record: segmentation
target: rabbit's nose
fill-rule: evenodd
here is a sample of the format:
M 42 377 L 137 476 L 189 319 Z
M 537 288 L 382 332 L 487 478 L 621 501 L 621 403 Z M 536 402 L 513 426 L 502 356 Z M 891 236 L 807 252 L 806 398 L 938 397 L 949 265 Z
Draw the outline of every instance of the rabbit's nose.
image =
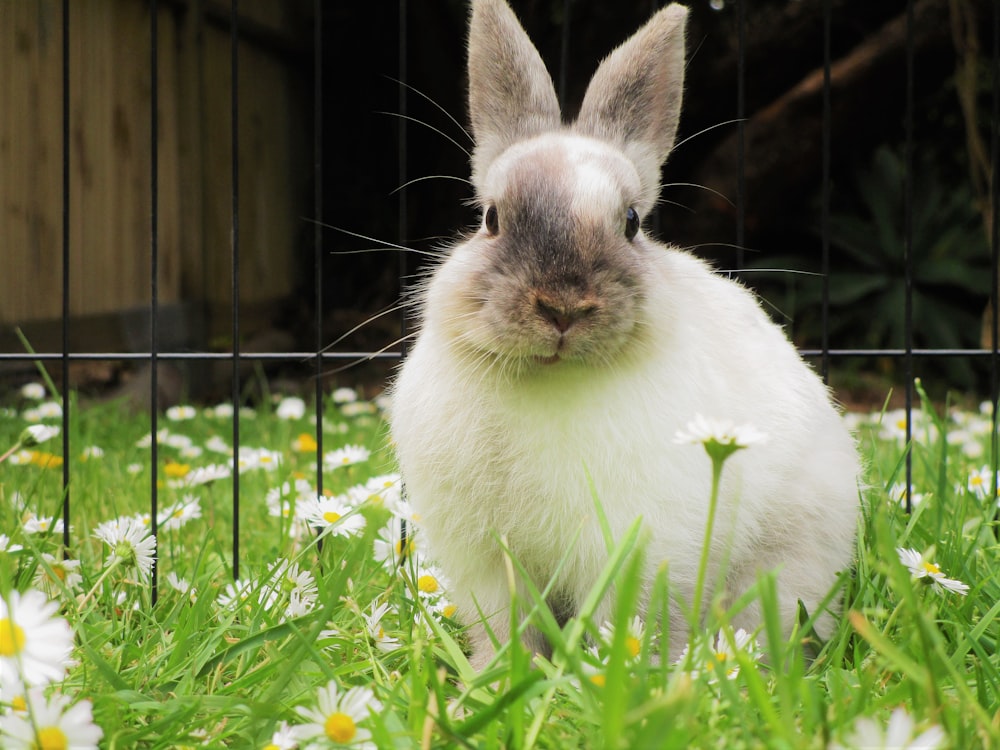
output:
M 596 304 L 585 299 L 569 301 L 538 295 L 535 302 L 538 315 L 552 325 L 560 334 L 564 334 L 575 324 L 593 314 L 597 308 Z

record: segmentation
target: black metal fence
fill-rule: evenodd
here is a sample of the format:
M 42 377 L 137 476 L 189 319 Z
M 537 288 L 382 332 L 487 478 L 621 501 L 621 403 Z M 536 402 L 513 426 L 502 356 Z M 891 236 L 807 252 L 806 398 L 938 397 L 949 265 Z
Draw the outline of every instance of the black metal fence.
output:
M 324 170 L 329 168 L 331 152 L 344 146 L 323 141 L 328 119 L 344 116 L 327 97 L 332 84 L 324 58 L 330 52 L 324 31 L 332 16 L 331 4 L 315 0 L 312 10 L 315 22 L 313 39 L 301 41 L 312 54 L 312 141 L 313 189 L 312 215 L 302 221 L 311 228 L 315 310 L 313 347 L 307 351 L 241 351 L 241 261 L 244 255 L 241 222 L 249 210 L 240 193 L 240 143 L 244 133 L 238 82 L 244 73 L 240 52 L 241 34 L 246 33 L 238 0 L 231 0 L 219 22 L 230 34 L 231 117 L 229 162 L 231 166 L 229 276 L 231 300 L 231 348 L 226 352 L 164 349 L 159 325 L 160 233 L 157 194 L 159 182 L 159 88 L 157 71 L 161 55 L 158 6 L 184 7 L 189 13 L 197 4 L 149 0 L 149 131 L 148 177 L 153 209 L 149 214 L 147 250 L 150 258 L 148 351 L 76 351 L 71 338 L 71 218 L 77 209 L 72 202 L 70 176 L 76 154 L 73 142 L 74 114 L 71 109 L 70 41 L 77 32 L 71 25 L 70 0 L 62 0 L 61 25 L 62 65 L 62 232 L 59 241 L 62 282 L 61 349 L 40 352 L 0 351 L 0 364 L 36 361 L 60 364 L 62 394 L 70 392 L 70 363 L 90 361 L 142 362 L 149 365 L 152 434 L 157 432 L 158 373 L 162 362 L 205 361 L 230 363 L 230 397 L 234 405 L 241 403 L 241 363 L 287 361 L 310 363 L 317 404 L 324 397 L 327 371 L 361 359 L 402 357 L 402 347 L 392 351 L 342 351 L 328 347 L 344 331 L 330 330 L 323 316 L 325 267 L 331 250 L 325 215 Z M 912 245 L 914 221 L 914 34 L 907 34 L 905 79 L 895 82 L 905 90 L 906 109 L 904 151 L 906 173 L 904 230 L 905 339 L 901 346 L 876 349 L 831 347 L 829 337 L 831 130 L 831 28 L 836 2 L 823 0 L 823 82 L 821 275 L 823 280 L 822 337 L 819 346 L 803 349 L 803 355 L 814 359 L 825 378 L 837 363 L 852 358 L 888 357 L 900 362 L 907 414 L 913 409 L 914 361 L 930 358 L 988 359 L 990 399 L 996 405 L 1000 375 L 1000 346 L 998 342 L 998 237 L 1000 208 L 997 190 L 991 190 L 992 236 L 992 342 L 987 348 L 927 349 L 914 346 Z M 406 21 L 423 8 L 398 0 L 398 80 L 397 121 L 398 185 L 409 183 L 410 107 L 414 92 L 407 64 L 413 44 L 434 44 L 434 40 L 410 38 Z M 991 100 L 989 139 L 991 174 L 996 175 L 1000 150 L 1000 3 L 993 1 L 990 16 L 992 47 L 989 53 Z M 750 2 L 735 2 L 739 62 L 734 107 L 741 165 L 746 145 L 744 129 L 747 121 L 745 46 Z M 564 2 L 560 71 L 555 76 L 562 96 L 566 87 L 566 69 L 573 45 L 572 23 L 585 23 L 581 3 Z M 734 266 L 738 272 L 744 265 L 746 187 L 743 169 L 738 170 L 732 238 L 737 249 Z M 407 246 L 408 192 L 405 188 L 391 197 L 371 196 L 370 200 L 383 202 L 383 211 L 396 213 L 400 236 L 378 238 Z M 70 520 L 75 500 L 70 461 L 62 463 L 64 540 L 70 546 Z M 240 492 L 239 472 L 233 472 L 233 573 L 239 577 L 240 541 L 239 514 Z M 157 442 L 153 439 L 149 498 L 154 535 L 157 530 L 158 477 Z M 317 450 L 316 480 L 322 493 L 323 428 L 320 409 L 315 435 Z M 76 417 L 67 399 L 61 434 L 63 456 L 70 456 L 70 422 Z M 405 278 L 414 270 L 405 252 L 398 253 L 398 277 Z M 233 413 L 232 443 L 238 453 L 240 442 L 240 418 L 238 408 Z M 912 26 L 916 0 L 906 1 L 907 22 Z M 997 466 L 996 409 L 991 464 Z M 400 336 L 405 336 L 406 319 L 399 314 Z M 463 85 L 457 76 L 453 86 Z

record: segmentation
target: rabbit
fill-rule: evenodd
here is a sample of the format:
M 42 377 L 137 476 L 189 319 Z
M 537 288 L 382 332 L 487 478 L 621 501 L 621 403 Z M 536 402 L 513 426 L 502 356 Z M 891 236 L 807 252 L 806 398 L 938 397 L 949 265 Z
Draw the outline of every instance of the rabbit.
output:
M 658 198 L 660 169 L 674 145 L 682 101 L 686 7 L 676 3 L 663 8 L 597 67 L 574 123 L 563 124 L 552 81 L 539 54 L 505 0 L 472 0 L 468 46 L 469 104 L 474 141 L 470 172 L 483 223 L 443 255 L 416 291 L 420 320 L 416 340 L 391 384 L 390 434 L 417 523 L 416 540 L 444 573 L 461 622 L 468 625 L 472 666 L 482 670 L 510 637 L 511 592 L 504 564 L 505 545 L 540 591 L 552 583 L 547 603 L 560 624 L 577 614 L 610 555 L 593 498 L 599 501 L 613 536 L 620 539 L 639 517 L 646 538 L 641 608 L 657 570 L 666 564 L 671 589 L 669 652 L 676 657 L 689 631 L 681 603 L 691 604 L 706 525 L 712 473 L 709 456 L 696 446 L 677 444 L 676 435 L 698 414 L 754 426 L 768 440 L 736 453 L 724 464 L 705 595 L 720 593 L 731 603 L 755 584 L 760 571 L 776 570 L 781 621 L 790 632 L 801 603 L 817 614 L 843 569 L 851 567 L 859 508 L 859 459 L 856 446 L 825 386 L 749 291 L 682 250 L 655 242 L 642 225 Z M 752 630 L 762 623 L 759 603 L 737 613 L 732 625 Z M 521 638 L 536 654 L 552 654 L 542 635 L 528 626 Z M 828 634 L 835 624 L 833 607 L 819 615 L 817 631 Z M 594 620 L 611 619 L 613 593 L 600 603 Z M 723 592 L 711 585 L 724 570 Z

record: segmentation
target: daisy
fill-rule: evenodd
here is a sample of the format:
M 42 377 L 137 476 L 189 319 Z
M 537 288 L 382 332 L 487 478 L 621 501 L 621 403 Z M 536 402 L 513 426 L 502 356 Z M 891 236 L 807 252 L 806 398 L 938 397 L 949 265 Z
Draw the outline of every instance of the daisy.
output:
M 65 619 L 55 616 L 59 604 L 48 599 L 40 590 L 29 590 L 23 593 L 12 590 L 6 598 L 0 598 L 0 667 L 2 671 L 20 675 L 24 683 L 30 685 L 45 685 L 51 682 L 62 680 L 70 663 L 70 654 L 73 647 L 73 632 Z
M 229 419 L 233 417 L 235 411 L 231 403 L 221 403 L 205 410 L 205 414 L 211 418 L 220 419 Z
M 242 582 L 238 581 L 227 584 L 226 588 L 216 601 L 219 608 L 224 611 L 243 610 L 247 613 L 252 615 L 258 606 L 265 611 L 270 611 L 274 606 L 279 596 L 272 588 L 261 586 L 258 581 L 249 579 Z
M 294 590 L 290 593 L 288 602 L 283 613 L 283 619 L 292 619 L 306 615 L 312 612 L 314 608 L 315 600 L 302 596 L 298 590 Z
M 286 397 L 281 400 L 276 409 L 275 414 L 279 419 L 286 420 L 295 420 L 302 419 L 305 414 L 306 409 L 306 405 L 303 399 L 296 397 Z
M 233 472 L 229 466 L 221 464 L 212 464 L 210 465 L 196 468 L 190 471 L 187 475 L 180 479 L 168 481 L 168 486 L 174 488 L 181 488 L 197 486 L 211 483 L 219 480 L 231 478 Z
M 291 514 L 291 506 L 293 497 L 307 497 L 315 491 L 308 479 L 298 478 L 291 482 L 285 482 L 280 485 L 269 490 L 264 498 L 268 509 L 269 515 L 286 518 Z
M 861 718 L 855 722 L 851 733 L 845 740 L 845 744 L 833 743 L 829 750 L 854 750 L 867 747 L 872 750 L 932 750 L 943 747 L 947 742 L 947 737 L 941 726 L 933 725 L 915 737 L 915 721 L 903 708 L 897 708 L 892 713 L 885 729 L 871 718 Z
M 25 399 L 36 401 L 39 401 L 45 398 L 46 394 L 46 390 L 43 384 L 36 382 L 31 382 L 24 385 L 20 388 L 20 396 Z
M 181 463 L 173 461 L 169 461 L 163 465 L 163 472 L 165 476 L 171 479 L 181 479 L 187 476 L 191 470 L 191 466 L 186 463 Z
M 71 706 L 71 698 L 55 692 L 47 701 L 39 687 L 28 691 L 27 699 L 30 709 L 25 716 L 15 712 L 0 717 L 0 733 L 4 741 L 4 746 L 13 750 L 20 748 L 35 750 L 39 748 L 71 748 L 75 750 L 96 750 L 104 732 L 93 722 L 91 702 L 82 700 Z
M 280 466 L 282 459 L 282 455 L 275 451 L 271 451 L 265 448 L 253 448 L 249 447 L 245 448 L 241 447 L 239 451 L 238 467 L 241 473 L 252 469 L 262 469 L 268 471 L 276 470 Z
M 37 517 L 33 513 L 24 519 L 22 527 L 23 531 L 28 534 L 33 534 L 37 533 L 42 534 L 51 532 L 56 533 L 61 533 L 64 528 L 62 518 L 56 519 L 52 517 Z
M 895 483 L 888 489 L 888 496 L 891 501 L 898 504 L 905 504 L 906 496 L 906 483 Z M 918 505 L 925 499 L 925 494 L 913 492 L 912 486 L 910 489 L 910 501 L 912 508 Z
M 645 634 L 645 628 L 643 620 L 637 616 L 628 623 L 625 641 L 625 648 L 630 660 L 636 659 L 639 655 Z M 610 647 L 614 640 L 615 628 L 613 624 L 606 622 L 599 629 L 600 634 L 606 646 Z
M 677 430 L 674 442 L 678 444 L 699 444 L 708 446 L 713 443 L 735 449 L 744 448 L 766 441 L 766 436 L 751 425 L 736 426 L 729 420 L 725 420 L 705 418 L 700 414 L 696 414 L 693 420 L 687 424 L 686 430 Z
M 181 458 L 190 460 L 191 459 L 198 458 L 203 454 L 204 450 L 202 447 L 195 445 L 190 445 L 184 447 L 179 450 L 179 454 Z
M 971 492 L 980 500 L 984 500 L 990 493 L 992 481 L 991 472 L 989 466 L 983 466 L 980 470 L 972 469 L 970 472 L 967 483 L 967 488 Z
M 218 435 L 211 437 L 205 444 L 205 449 L 217 453 L 225 455 L 232 455 L 232 447 Z
M 187 405 L 178 405 L 168 408 L 165 413 L 169 420 L 174 422 L 191 420 L 197 416 L 197 411 L 193 406 Z
M 174 530 L 178 529 L 189 521 L 201 517 L 201 510 L 200 499 L 192 495 L 184 495 L 180 502 L 168 506 L 159 513 L 157 520 L 159 528 L 166 530 Z
M 341 448 L 325 453 L 323 457 L 323 462 L 327 469 L 334 469 L 351 465 L 368 460 L 371 451 L 361 446 L 355 445 L 348 445 Z
M 93 533 L 94 536 L 108 544 L 111 550 L 106 562 L 108 566 L 120 564 L 129 569 L 134 569 L 140 581 L 145 582 L 149 579 L 156 551 L 156 538 L 150 534 L 141 521 L 131 517 L 126 517 L 99 524 Z
M 307 570 L 300 570 L 298 563 L 285 560 L 280 560 L 272 566 L 269 572 L 270 585 L 279 593 L 296 597 L 304 606 L 309 607 L 315 602 L 318 595 L 317 585 L 314 576 Z
M 0 534 L 0 552 L 14 552 L 22 550 L 24 546 L 17 544 L 11 544 L 10 538 L 4 534 Z
M 184 578 L 178 576 L 175 572 L 172 571 L 167 574 L 166 579 L 169 586 L 176 591 L 187 596 L 193 604 L 197 599 L 197 589 L 191 585 L 189 581 Z
M 432 599 L 437 597 L 443 594 L 445 589 L 443 582 L 443 575 L 436 565 L 425 564 L 418 567 L 415 583 L 419 595 L 425 598 Z
M 397 567 L 405 557 L 412 555 L 416 552 L 415 530 L 411 524 L 407 521 L 405 543 L 403 538 L 402 529 L 403 520 L 395 516 L 379 531 L 378 537 L 373 544 L 373 555 L 374 559 L 390 569 Z
M 397 515 L 410 516 L 408 501 L 402 515 L 399 506 L 404 502 L 402 498 L 402 484 L 401 477 L 398 473 L 375 476 L 365 483 L 364 488 L 369 494 L 369 500 L 376 503 L 381 502 L 389 510 Z
M 450 602 L 443 595 L 427 604 L 427 609 L 436 614 L 448 619 L 454 619 L 457 612 L 457 606 Z
M 356 401 L 340 405 L 340 410 L 343 415 L 347 417 L 355 417 L 374 414 L 377 410 L 375 406 L 371 403 L 366 401 Z
M 297 515 L 309 525 L 318 530 L 323 534 L 331 534 L 341 536 L 351 536 L 361 531 L 365 525 L 365 518 L 359 513 L 341 497 L 320 497 L 308 498 L 299 502 L 296 509 Z
M 37 411 L 41 419 L 57 419 L 63 417 L 63 410 L 61 404 L 57 401 L 42 402 L 38 407 Z
M 606 660 L 602 659 L 596 646 L 591 646 L 585 649 L 588 658 L 581 660 L 581 671 L 584 677 L 597 686 L 603 688 L 606 684 L 606 671 L 607 667 Z M 579 687 L 578 681 L 574 679 L 573 682 Z
M 38 565 L 32 583 L 52 598 L 67 590 L 72 593 L 78 589 L 82 581 L 82 577 L 78 570 L 80 564 L 79 560 L 69 559 L 59 560 L 49 553 L 42 553 L 41 557 L 46 565 Z
M 84 448 L 80 455 L 80 459 L 83 461 L 102 458 L 104 455 L 104 451 L 100 446 L 92 445 Z
M 370 742 L 371 732 L 357 724 L 368 720 L 370 713 L 381 711 L 381 703 L 375 699 L 372 689 L 364 687 L 353 687 L 341 693 L 335 681 L 331 681 L 319 690 L 315 707 L 299 706 L 294 710 L 307 722 L 294 728 L 294 734 L 299 740 L 310 742 L 309 747 L 321 748 L 344 745 L 376 747 Z
M 31 448 L 60 435 L 60 427 L 40 424 L 35 424 L 27 427 L 21 434 L 19 440 L 20 445 L 27 448 Z
M 298 743 L 295 737 L 294 730 L 290 727 L 286 721 L 282 721 L 274 732 L 269 744 L 264 746 L 263 750 L 294 750 L 298 747 Z
M 908 568 L 914 579 L 922 579 L 927 583 L 961 595 L 966 595 L 969 589 L 968 585 L 958 580 L 947 578 L 937 564 L 925 561 L 923 555 L 914 549 L 897 548 L 897 553 L 902 564 Z
M 741 653 L 754 662 L 758 662 L 762 656 L 755 639 L 743 629 L 728 631 L 724 628 L 719 630 L 713 642 L 705 644 L 703 651 L 692 659 L 693 666 L 703 661 L 705 671 L 709 676 L 709 684 L 717 681 L 720 673 L 730 680 L 735 679 L 741 669 L 737 654 Z M 689 648 L 685 647 L 675 664 L 684 665 L 688 662 Z M 689 673 L 694 677 L 701 673 L 701 669 L 693 668 Z
M 400 644 L 398 638 L 387 636 L 381 621 L 390 608 L 389 603 L 384 603 L 377 606 L 373 600 L 368 612 L 362 614 L 369 637 L 377 649 L 384 652 L 389 652 L 399 648 Z
M 310 452 L 315 453 L 318 448 L 318 444 L 314 436 L 309 433 L 301 433 L 291 442 L 291 449 L 295 452 L 301 453 L 306 452 Z
M 346 387 L 341 387 L 336 389 L 332 392 L 331 397 L 334 403 L 339 404 L 353 403 L 358 400 L 358 393 L 354 388 Z

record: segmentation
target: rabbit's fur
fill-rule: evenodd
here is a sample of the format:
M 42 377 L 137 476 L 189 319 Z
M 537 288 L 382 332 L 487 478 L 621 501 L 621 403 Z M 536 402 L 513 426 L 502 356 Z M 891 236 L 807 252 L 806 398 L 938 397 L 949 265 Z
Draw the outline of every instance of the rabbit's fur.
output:
M 669 4 L 599 66 L 574 125 L 562 125 L 555 91 L 540 57 L 504 0 L 473 0 L 469 42 L 470 108 L 475 141 L 471 172 L 484 223 L 435 268 L 421 294 L 422 329 L 393 386 L 390 426 L 407 491 L 419 520 L 418 545 L 442 566 L 461 619 L 471 625 L 474 666 L 485 666 L 494 652 L 479 613 L 502 642 L 508 638 L 510 594 L 499 539 L 503 539 L 541 591 L 558 572 L 549 603 L 559 622 L 575 614 L 608 559 L 594 503 L 595 493 L 617 537 L 640 516 L 647 532 L 646 581 L 666 562 L 673 598 L 692 603 L 712 481 L 709 457 L 698 446 L 677 444 L 674 436 L 697 414 L 755 426 L 768 441 L 737 452 L 725 465 L 707 580 L 714 583 L 726 551 L 725 593 L 731 601 L 755 583 L 759 570 L 778 569 L 780 616 L 790 629 L 800 600 L 814 612 L 851 560 L 858 511 L 857 450 L 824 386 L 744 287 L 718 276 L 693 256 L 650 240 L 637 225 L 658 199 L 660 167 L 674 145 L 683 88 L 685 7 Z M 687 623 L 673 604 L 671 650 L 683 643 Z M 752 629 L 760 624 L 759 606 L 750 605 L 734 623 Z M 539 652 L 549 651 L 539 634 L 529 630 L 525 642 Z M 597 621 L 611 610 L 606 600 Z

